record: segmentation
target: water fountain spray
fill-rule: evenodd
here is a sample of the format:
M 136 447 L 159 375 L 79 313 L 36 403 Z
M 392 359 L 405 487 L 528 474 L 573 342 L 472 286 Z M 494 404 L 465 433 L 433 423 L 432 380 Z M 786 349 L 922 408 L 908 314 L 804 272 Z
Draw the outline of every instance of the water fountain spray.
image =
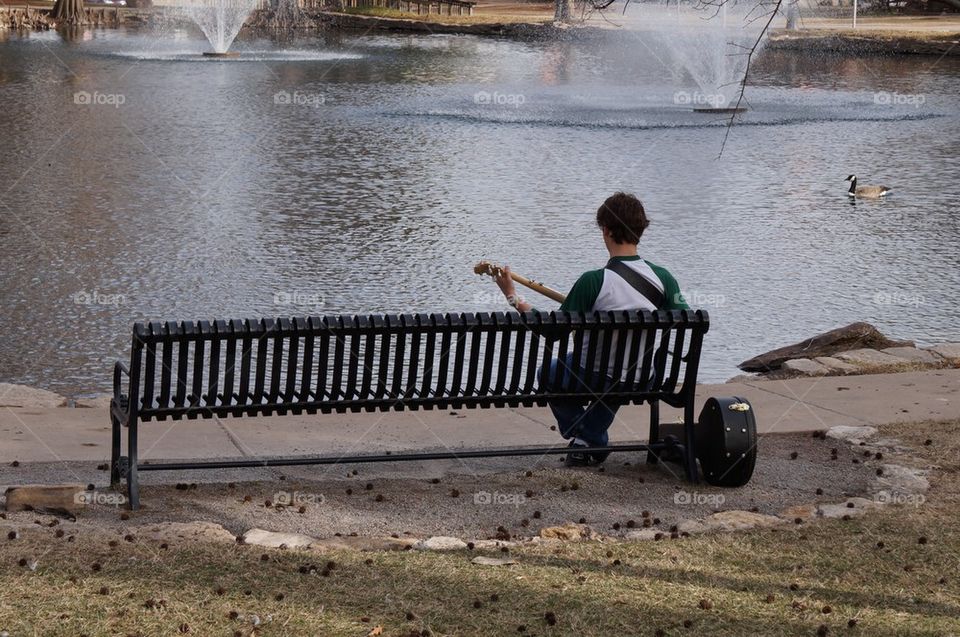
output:
M 187 15 L 199 26 L 212 46 L 213 50 L 203 53 L 204 56 L 221 58 L 228 57 L 236 57 L 240 53 L 228 51 L 230 46 L 236 37 L 249 15 L 257 5 L 258 0 L 198 0 L 185 5 Z
M 632 27 L 631 32 L 644 43 L 644 51 L 654 51 L 663 56 L 661 61 L 673 70 L 682 72 L 694 80 L 697 91 L 678 91 L 673 98 L 677 105 L 690 106 L 695 113 L 734 113 L 748 110 L 735 105 L 748 64 L 750 52 L 764 26 L 764 20 L 757 20 L 753 3 L 748 6 L 730 5 L 725 1 L 722 5 L 679 5 L 667 6 L 642 3 L 631 3 L 624 17 Z

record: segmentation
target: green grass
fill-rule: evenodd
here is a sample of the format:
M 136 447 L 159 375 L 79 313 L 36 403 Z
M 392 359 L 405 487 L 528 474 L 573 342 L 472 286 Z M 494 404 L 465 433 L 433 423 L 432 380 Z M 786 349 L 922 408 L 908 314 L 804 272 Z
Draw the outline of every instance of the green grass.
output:
M 518 566 L 489 567 L 470 564 L 474 552 L 311 553 L 260 549 L 244 545 L 186 543 L 162 549 L 157 541 L 138 540 L 109 546 L 107 536 L 80 531 L 70 543 L 70 524 L 26 529 L 17 541 L 0 537 L 0 628 L 12 634 L 74 635 L 143 634 L 251 635 L 253 613 L 261 619 L 258 635 L 366 635 L 378 625 L 385 635 L 611 635 L 813 635 L 825 626 L 831 635 L 943 635 L 960 633 L 960 529 L 956 523 L 960 475 L 960 423 L 921 424 L 886 431 L 909 441 L 943 469 L 933 477 L 927 504 L 919 508 L 892 507 L 858 519 L 823 521 L 792 528 L 639 543 L 591 543 L 531 546 L 511 550 Z M 36 572 L 17 565 L 21 557 L 40 560 Z M 299 568 L 312 563 L 319 572 L 303 574 Z M 68 531 L 62 539 L 53 536 L 57 528 Z M 555 614 L 555 626 L 545 620 L 547 612 Z M 924 438 L 934 439 L 938 445 L 923 446 Z M 328 561 L 336 562 L 324 577 Z

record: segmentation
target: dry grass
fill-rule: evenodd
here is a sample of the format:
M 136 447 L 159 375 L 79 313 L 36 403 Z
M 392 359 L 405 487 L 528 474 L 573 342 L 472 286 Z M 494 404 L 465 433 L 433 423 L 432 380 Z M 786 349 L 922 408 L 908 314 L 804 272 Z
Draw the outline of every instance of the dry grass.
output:
M 416 552 L 311 554 L 234 545 L 183 544 L 161 548 L 158 542 L 139 540 L 109 546 L 105 538 L 89 534 L 68 541 L 70 524 L 29 529 L 16 541 L 0 537 L 0 568 L 4 589 L 0 599 L 0 629 L 15 635 L 199 634 L 212 635 L 252 634 L 251 616 L 259 617 L 261 635 L 365 635 L 380 624 L 384 635 L 817 635 L 944 635 L 960 633 L 960 530 L 955 520 L 960 491 L 960 422 L 892 426 L 885 431 L 915 447 L 922 462 L 939 465 L 927 503 L 919 508 L 891 507 L 859 519 L 824 521 L 792 528 L 654 542 L 610 544 L 590 543 L 513 549 L 518 566 L 486 567 L 470 564 L 472 553 L 429 554 Z M 39 559 L 36 571 L 18 565 L 19 559 Z M 316 565 L 316 573 L 300 573 L 300 566 Z M 548 625 L 547 613 L 555 614 L 555 625 Z M 56 539 L 57 528 L 68 532 Z

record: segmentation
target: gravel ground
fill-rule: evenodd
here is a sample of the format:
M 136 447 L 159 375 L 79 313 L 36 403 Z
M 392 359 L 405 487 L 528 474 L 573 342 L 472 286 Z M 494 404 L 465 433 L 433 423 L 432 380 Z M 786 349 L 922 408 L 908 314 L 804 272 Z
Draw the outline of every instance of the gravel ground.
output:
M 685 483 L 678 465 L 646 466 L 643 454 L 616 454 L 602 468 L 567 468 L 555 457 L 388 463 L 269 469 L 141 473 L 142 510 L 135 512 L 109 505 L 89 505 L 74 522 L 60 521 L 65 527 L 96 527 L 123 534 L 133 526 L 162 521 L 212 521 L 238 535 L 252 527 L 324 537 L 341 535 L 382 536 L 393 534 L 413 536 L 452 535 L 464 538 L 490 538 L 507 533 L 514 537 L 535 536 L 542 527 L 584 520 L 598 532 L 616 536 L 642 524 L 642 512 L 648 510 L 656 528 L 667 529 L 681 520 L 702 517 L 718 510 L 743 509 L 775 514 L 792 505 L 820 502 L 838 502 L 849 496 L 868 494 L 876 469 L 845 442 L 815 439 L 809 434 L 781 434 L 762 437 L 756 474 L 746 488 L 726 489 Z M 104 494 L 108 475 L 92 463 L 33 463 L 0 467 L 0 484 L 94 483 Z M 34 512 L 7 513 L 7 525 L 49 523 L 52 517 Z M 294 502 L 290 507 L 272 506 L 285 498 Z M 838 448 L 838 459 L 831 460 L 831 448 Z

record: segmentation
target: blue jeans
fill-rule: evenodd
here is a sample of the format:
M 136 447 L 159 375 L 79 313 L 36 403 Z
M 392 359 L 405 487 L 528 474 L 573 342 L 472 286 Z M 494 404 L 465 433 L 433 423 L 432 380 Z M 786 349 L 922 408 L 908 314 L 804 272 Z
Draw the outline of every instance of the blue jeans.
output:
M 607 406 L 600 400 L 589 400 L 580 398 L 550 400 L 548 404 L 557 420 L 560 433 L 565 439 L 580 438 L 592 446 L 606 446 L 609 440 L 607 431 L 613 422 L 619 406 Z M 562 367 L 557 359 L 550 360 L 549 380 L 556 379 L 558 373 L 562 374 L 562 386 L 565 391 L 590 391 L 601 396 L 612 381 L 608 378 L 594 384 L 601 387 L 589 387 L 582 381 L 583 369 L 574 364 L 573 353 L 567 355 Z M 538 379 L 542 386 L 546 384 L 538 370 Z

